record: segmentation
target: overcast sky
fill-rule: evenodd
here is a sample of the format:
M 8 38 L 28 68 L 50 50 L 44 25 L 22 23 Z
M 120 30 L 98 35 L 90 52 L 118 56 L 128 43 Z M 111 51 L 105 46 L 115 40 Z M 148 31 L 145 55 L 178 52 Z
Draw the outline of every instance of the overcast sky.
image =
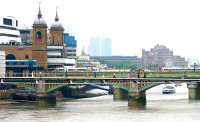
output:
M 175 54 L 194 59 L 200 59 L 200 0 L 41 0 L 41 12 L 49 27 L 54 20 L 56 7 L 57 5 L 59 17 L 66 30 L 75 36 L 78 41 L 78 48 L 79 52 L 84 45 L 86 49 L 90 38 L 98 36 L 99 37 L 108 37 L 112 39 L 113 47 L 113 55 L 136 55 L 141 56 L 141 48 L 147 49 L 147 50 L 157 44 L 162 44 L 173 50 Z M 39 0 L 2 0 L 0 6 L 0 15 L 7 16 L 14 16 L 18 18 L 21 25 L 31 27 L 33 22 L 37 15 Z

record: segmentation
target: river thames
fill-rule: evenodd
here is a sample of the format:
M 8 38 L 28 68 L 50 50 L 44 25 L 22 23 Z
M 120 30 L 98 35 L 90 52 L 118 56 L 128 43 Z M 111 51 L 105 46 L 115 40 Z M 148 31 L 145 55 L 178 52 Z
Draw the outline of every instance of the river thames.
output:
M 159 86 L 149 90 L 146 94 L 147 94 L 147 105 L 145 109 L 137 109 L 129 108 L 126 101 L 113 101 L 112 95 L 108 95 L 99 97 L 89 98 L 74 100 L 70 100 L 59 102 L 57 102 L 57 106 L 52 108 L 36 108 L 34 104 L 27 103 L 23 103 L 1 104 L 0 107 L 0 122 L 181 122 L 200 122 L 200 101 L 188 101 L 188 93 L 186 83 L 181 86 L 176 87 L 176 94 L 164 95 L 161 92 L 163 86 Z

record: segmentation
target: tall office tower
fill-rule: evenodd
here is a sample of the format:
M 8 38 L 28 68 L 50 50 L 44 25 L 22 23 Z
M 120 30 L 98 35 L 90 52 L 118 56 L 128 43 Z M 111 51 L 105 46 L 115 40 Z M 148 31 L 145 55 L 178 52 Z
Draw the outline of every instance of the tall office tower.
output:
M 92 38 L 91 37 L 90 42 L 88 49 L 89 55 L 94 56 L 111 56 L 112 54 L 111 55 L 112 50 L 111 45 L 112 47 L 111 39 L 109 38 L 104 38 L 94 37 L 96 38 Z
M 100 56 L 100 38 L 96 37 L 94 39 L 94 37 L 90 39 L 90 41 L 88 49 L 89 55 L 94 56 Z
M 102 38 L 101 43 L 101 56 L 111 56 L 112 54 L 112 42 L 110 38 Z

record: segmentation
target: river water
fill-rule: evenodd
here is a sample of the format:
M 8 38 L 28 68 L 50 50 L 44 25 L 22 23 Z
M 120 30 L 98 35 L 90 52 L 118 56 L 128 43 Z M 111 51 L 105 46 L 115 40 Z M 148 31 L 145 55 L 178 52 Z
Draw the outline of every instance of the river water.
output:
M 82 99 L 76 100 L 70 100 L 66 101 L 58 102 L 56 107 L 50 108 L 36 108 L 35 105 L 28 103 L 20 103 L 6 104 L 0 105 L 0 122 L 200 122 L 200 101 L 188 101 L 188 91 L 185 83 L 183 85 L 176 88 L 176 94 L 167 95 L 163 95 L 161 92 L 163 86 L 158 86 L 149 90 L 146 94 L 147 94 L 147 105 L 145 109 L 137 109 L 129 108 L 126 101 L 113 101 L 112 95 L 108 95 L 99 97 Z

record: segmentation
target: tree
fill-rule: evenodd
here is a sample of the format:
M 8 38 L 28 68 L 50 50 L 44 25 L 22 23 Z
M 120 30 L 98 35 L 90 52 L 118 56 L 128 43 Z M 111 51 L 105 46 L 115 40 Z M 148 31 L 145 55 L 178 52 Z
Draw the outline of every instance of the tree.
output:
M 115 62 L 111 61 L 100 60 L 101 63 L 104 64 L 108 64 L 106 65 L 113 68 L 122 69 L 128 69 L 137 70 L 135 69 L 139 68 L 134 62 L 130 61 L 113 61 Z

